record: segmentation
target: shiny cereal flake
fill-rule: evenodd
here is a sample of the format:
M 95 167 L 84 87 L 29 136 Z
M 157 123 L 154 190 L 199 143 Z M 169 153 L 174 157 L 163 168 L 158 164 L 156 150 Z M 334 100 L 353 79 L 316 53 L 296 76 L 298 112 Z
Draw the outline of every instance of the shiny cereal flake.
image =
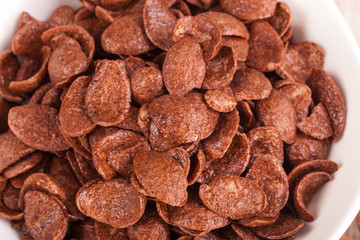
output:
M 13 81 L 15 81 L 17 72 L 20 68 L 20 64 L 17 58 L 11 50 L 6 50 L 0 54 L 0 79 L 1 77 L 0 86 L 0 96 L 6 100 L 12 102 L 19 103 L 23 101 L 22 97 L 21 97 L 9 88 L 9 84 Z
M 275 12 L 273 16 L 267 20 L 269 21 L 269 22 L 278 33 L 281 36 L 279 37 L 283 37 L 287 30 L 289 29 L 291 21 L 291 14 L 289 6 L 286 3 L 282 2 L 278 2 L 276 6 Z
M 223 87 L 221 88 L 208 90 L 205 94 L 204 96 L 207 103 L 210 107 L 216 111 L 221 112 L 229 112 L 233 111 L 236 107 L 237 102 L 232 89 L 229 87 Z

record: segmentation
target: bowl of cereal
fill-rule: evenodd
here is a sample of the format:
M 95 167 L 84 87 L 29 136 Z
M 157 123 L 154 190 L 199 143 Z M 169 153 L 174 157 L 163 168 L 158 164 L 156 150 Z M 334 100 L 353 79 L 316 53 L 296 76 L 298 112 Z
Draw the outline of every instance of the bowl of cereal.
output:
M 231 0 L 210 1 L 200 0 L 159 0 L 133 1 L 129 0 L 35 1 L 16 0 L 1 10 L 0 61 L 0 217 L 0 234 L 7 239 L 81 239 L 85 237 L 97 239 L 242 239 L 339 239 L 360 209 L 360 176 L 357 172 L 360 164 L 355 159 L 360 117 L 356 110 L 360 72 L 360 51 L 342 16 L 332 1 L 288 0 L 235 1 Z

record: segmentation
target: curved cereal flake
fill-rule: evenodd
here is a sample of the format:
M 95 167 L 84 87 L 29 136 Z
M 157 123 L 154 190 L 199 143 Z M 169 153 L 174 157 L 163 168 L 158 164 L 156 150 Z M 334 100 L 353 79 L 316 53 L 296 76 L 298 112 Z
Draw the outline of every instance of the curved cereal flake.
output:
M 39 164 L 25 172 L 17 176 L 10 179 L 9 180 L 12 185 L 16 188 L 21 189 L 22 186 L 27 177 L 34 173 L 39 172 L 45 172 L 45 169 L 47 165 L 47 161 L 45 160 L 44 162 L 44 160 L 39 163 Z
M 307 210 L 307 206 L 315 193 L 327 182 L 333 180 L 332 176 L 325 172 L 312 172 L 305 175 L 298 183 L 294 190 L 294 204 L 296 212 L 298 216 L 307 222 L 315 221 L 313 215 Z
M 221 176 L 240 176 L 241 174 L 246 168 L 249 162 L 250 156 L 250 147 L 249 142 L 245 134 L 241 133 L 236 133 L 236 134 L 229 148 L 225 153 L 224 157 L 217 159 L 210 163 L 209 167 L 206 167 L 199 177 L 197 181 L 200 183 L 208 183 L 216 177 Z
M 333 132 L 329 116 L 325 108 L 322 103 L 320 103 L 314 107 L 310 116 L 305 118 L 300 122 L 297 124 L 297 128 L 309 136 L 320 140 L 333 136 Z
M 260 70 L 262 71 L 269 72 L 273 71 L 279 67 L 283 60 L 285 52 L 285 49 L 282 41 L 280 37 L 274 28 L 267 22 L 263 20 L 261 20 L 251 24 L 250 29 L 249 47 L 247 63 L 249 66 Z
M 75 10 L 69 6 L 67 5 L 62 5 L 53 11 L 49 21 L 51 25 L 59 26 L 62 25 L 70 25 L 74 23 L 75 14 Z
M 222 35 L 229 36 L 235 36 L 247 39 L 249 38 L 249 33 L 244 23 L 235 17 L 229 14 L 220 12 L 208 11 L 209 12 L 204 12 L 199 14 L 198 16 L 206 17 L 207 18 L 213 22 L 220 28 L 221 32 Z
M 246 131 L 247 131 L 255 126 L 255 123 L 256 119 L 250 105 L 247 101 L 239 101 L 237 104 L 237 110 L 239 111 L 240 121 L 240 126 Z
M 310 105 L 312 104 L 312 99 L 311 95 L 312 95 L 310 88 L 306 85 L 301 83 L 294 82 L 289 80 L 281 80 L 274 83 L 275 87 L 280 89 L 279 90 L 279 91 L 285 94 L 291 101 L 295 109 L 296 114 L 297 122 L 299 122 L 305 118 L 308 114 Z
M 75 155 L 73 150 L 68 150 L 66 154 L 66 157 L 76 177 L 79 182 L 83 185 L 87 182 L 88 182 L 87 180 L 80 170 L 79 167 L 78 163 L 77 163 Z M 90 180 L 92 180 L 91 178 Z M 96 173 L 96 170 L 95 171 Z
M 173 40 L 177 41 L 187 35 L 193 36 L 199 43 L 203 51 L 205 61 L 210 60 L 216 56 L 221 46 L 221 42 L 222 38 L 221 35 L 221 31 L 217 25 L 206 17 L 198 16 L 192 17 L 194 16 L 187 16 L 177 20 L 177 22 L 173 31 Z
M 29 12 L 24 11 L 22 12 L 21 13 L 19 18 L 18 29 L 22 28 L 25 24 L 31 21 L 35 21 L 37 20 L 28 13 Z
M 39 21 L 35 19 L 31 19 L 18 29 L 15 35 L 12 40 L 12 51 L 17 55 L 25 57 L 37 57 L 41 58 L 41 49 L 44 44 L 41 40 L 42 34 L 50 28 L 50 23 L 46 22 Z
M 139 126 L 143 125 L 143 129 L 149 129 L 149 137 L 152 148 L 158 151 L 164 151 L 177 146 L 183 143 L 191 143 L 208 137 L 214 131 L 218 118 L 219 114 L 207 106 L 201 93 L 191 93 L 185 96 L 171 95 L 164 95 L 156 99 L 147 106 L 148 110 L 139 113 L 140 121 Z
M 6 192 L 4 191 L 8 190 L 9 187 L 6 186 L 6 183 L 0 193 L 0 217 L 10 220 L 21 220 L 24 218 L 24 214 L 22 211 L 18 211 L 18 209 L 14 210 L 10 209 L 9 207 L 16 207 L 17 206 L 12 203 L 11 204 L 6 202 Z M 15 192 L 14 192 L 17 196 L 16 192 L 19 192 L 14 189 L 13 190 L 17 191 Z M 14 196 L 10 198 L 12 198 L 12 200 L 14 200 Z M 10 206 L 10 205 L 14 205 L 15 206 Z
M 172 10 L 177 10 L 184 16 L 188 16 L 192 15 L 191 12 L 190 8 L 189 7 L 184 0 L 176 0 L 174 4 L 171 7 Z
M 195 38 L 190 36 L 185 36 L 173 45 L 166 54 L 162 69 L 163 79 L 166 89 L 172 94 L 184 95 L 194 88 L 201 88 L 204 80 L 206 71 L 204 58 L 199 44 Z
M 237 58 L 238 64 L 237 68 L 239 68 L 239 62 L 246 61 L 248 56 L 248 52 L 249 46 L 248 41 L 249 40 L 238 37 L 227 36 L 223 36 L 222 39 L 221 46 L 225 46 L 230 47 L 234 50 L 233 51 Z
M 38 88 L 32 95 L 28 101 L 28 105 L 32 105 L 41 104 L 43 98 L 46 93 L 52 88 L 53 88 L 53 84 L 51 82 L 47 82 Z
M 80 144 L 86 151 L 91 152 L 89 141 L 89 135 L 87 134 L 83 135 L 82 135 L 78 137 L 78 139 L 80 143 Z
M 293 143 L 295 141 L 296 133 L 296 113 L 294 108 L 291 102 L 287 97 L 287 96 L 280 92 L 279 90 L 273 89 L 268 97 L 269 98 L 262 99 L 257 102 L 255 110 L 258 118 L 261 123 L 266 126 L 272 126 L 276 128 L 280 135 L 283 141 L 289 144 Z
M 135 224 L 141 217 L 145 211 L 146 201 L 146 197 L 140 194 L 134 189 L 130 183 L 123 179 L 114 179 L 112 180 L 103 180 L 93 181 L 86 184 L 79 190 L 76 196 L 76 203 L 80 211 L 86 215 L 100 222 L 119 228 L 124 228 Z
M 135 14 L 136 15 L 126 15 L 114 22 L 108 27 L 105 30 L 102 34 L 101 39 L 101 45 L 105 51 L 111 53 L 115 54 L 134 55 L 143 54 L 155 48 L 146 35 L 143 24 L 142 17 L 143 16 Z
M 100 0 L 99 3 L 102 7 L 107 8 L 105 9 L 117 10 L 121 9 L 127 6 L 131 1 L 132 0 Z
M 24 199 L 25 203 L 25 207 L 24 214 L 25 224 L 29 232 L 34 239 L 57 239 L 59 240 L 64 238 L 67 232 L 68 226 L 68 220 L 66 214 L 66 209 L 62 202 L 57 200 L 53 197 L 41 192 L 37 191 L 28 191 L 25 195 Z
M 79 138 L 74 137 L 69 137 L 62 133 L 63 136 L 66 141 L 70 147 L 74 149 L 74 151 L 75 151 L 84 157 L 88 159 L 91 159 L 91 152 L 86 149 L 82 146 L 80 141 Z M 60 130 L 61 131 L 62 131 L 61 127 Z
M 74 153 L 75 155 L 76 162 L 80 172 L 84 177 L 84 180 L 87 182 L 94 179 L 100 178 L 100 176 L 96 170 L 91 160 L 85 158 L 75 151 Z
M 218 176 L 208 184 L 202 184 L 199 189 L 199 195 L 205 206 L 214 212 L 225 218 L 238 219 L 254 216 L 262 212 L 265 208 L 267 204 L 266 196 L 262 188 L 253 181 L 247 178 L 236 176 Z
M 206 72 L 204 81 L 202 85 L 202 89 L 214 89 L 228 85 L 231 81 L 234 75 L 236 70 L 237 60 L 236 54 L 233 48 L 225 46 L 220 48 L 220 49 L 217 55 L 212 59 L 206 62 Z
M 175 147 L 177 148 L 172 148 L 164 153 L 174 158 L 182 167 L 185 173 L 185 176 L 188 176 L 190 170 L 191 160 L 190 160 L 188 152 L 184 149 L 180 147 Z
M 146 0 L 143 12 L 144 26 L 147 35 L 152 43 L 156 46 L 164 50 L 168 50 L 174 43 L 172 37 L 173 30 L 175 26 L 177 19 L 174 13 L 170 9 L 168 5 L 167 7 L 166 1 L 158 0 Z
M 276 221 L 280 214 L 280 211 L 276 216 L 272 217 L 254 216 L 254 217 L 242 219 L 238 220 L 239 223 L 244 226 L 253 228 L 254 227 L 264 226 L 270 224 L 274 223 Z
M 119 129 L 131 130 L 138 133 L 141 133 L 141 130 L 137 123 L 137 118 L 139 113 L 139 109 L 135 107 L 131 106 L 130 107 L 129 112 L 123 121 L 116 125 L 116 127 L 121 128 Z
M 9 183 L 9 185 L 8 183 L 3 191 L 2 198 L 2 200 L 3 202 L 6 207 L 11 210 L 15 211 L 19 211 L 18 204 L 17 204 L 18 202 L 20 190 L 16 188 Z
M 146 139 L 142 136 L 138 134 L 131 131 L 123 130 L 119 130 L 108 134 L 99 139 L 93 147 L 92 149 L 93 161 L 94 166 L 98 172 L 103 178 L 107 179 L 111 179 L 115 177 L 117 172 L 126 177 L 130 176 L 132 172 L 132 159 L 138 150 L 150 150 L 150 146 Z
M 10 166 L 14 164 L 20 160 L 22 158 L 35 151 L 35 149 L 31 147 L 26 145 L 21 141 L 9 130 L 7 132 L 0 134 L 0 172 L 2 172 Z
M 130 78 L 133 73 L 134 73 L 136 69 L 145 67 L 146 66 L 145 61 L 141 58 L 132 56 L 128 56 L 124 61 L 125 70 L 128 77 Z M 118 63 L 123 66 L 119 61 L 118 59 L 117 61 Z
M 227 240 L 227 238 L 224 238 L 220 235 L 222 234 L 217 234 L 212 232 L 208 232 L 208 233 L 200 235 L 195 236 L 193 240 Z
M 331 123 L 333 131 L 333 135 L 330 140 L 334 143 L 340 139 L 342 132 L 344 128 L 346 115 L 346 110 L 343 98 L 338 88 L 333 80 L 330 75 L 320 68 L 315 68 L 312 72 L 307 82 L 312 91 L 314 100 L 323 104 L 329 116 Z
M 95 222 L 95 229 L 97 238 L 95 239 L 108 240 L 128 240 L 127 234 L 126 233 L 126 229 L 113 227 L 109 225 L 96 221 Z
M 257 70 L 250 68 L 245 69 L 236 71 L 236 72 L 231 83 L 231 87 L 234 93 L 234 95 L 237 101 L 248 100 L 257 100 L 267 98 L 270 94 L 272 87 L 271 83 L 267 77 L 261 72 Z
M 274 15 L 270 18 L 268 20 L 271 26 L 277 31 L 281 38 L 282 37 L 283 37 L 287 30 L 289 29 L 291 21 L 291 12 L 289 7 L 286 3 L 282 2 L 278 2 L 276 6 L 275 12 Z
M 149 239 L 153 239 L 170 240 L 170 230 L 169 225 L 162 220 L 157 213 L 157 212 L 151 209 L 147 209 L 146 211 L 140 220 L 135 224 L 127 228 L 127 234 L 130 240 Z
M 282 41 L 285 43 L 290 42 L 294 42 L 294 39 L 292 38 L 293 36 L 292 37 L 293 31 L 293 27 L 290 25 L 288 29 L 282 37 Z
M 103 126 L 110 126 L 115 125 L 123 121 L 126 115 L 129 111 L 131 99 L 130 83 L 123 68 L 115 61 L 109 60 L 100 60 L 97 64 L 94 76 L 88 87 L 85 98 L 85 104 L 89 118 L 95 124 Z
M 249 167 L 251 167 L 255 159 L 259 156 L 265 154 L 269 154 L 275 157 L 280 164 L 282 165 L 284 161 L 284 157 L 283 144 L 281 137 L 277 130 L 273 127 L 258 127 L 251 130 L 246 134 L 249 140 L 250 146 L 250 160 Z
M 162 79 L 162 75 L 161 71 L 153 67 L 142 67 L 144 68 L 139 68 L 135 70 L 130 79 L 131 90 L 132 98 L 138 103 L 142 105 L 146 103 L 152 102 L 155 98 L 160 96 L 165 93 L 165 89 L 164 84 Z
M 202 143 L 203 150 L 206 156 L 208 162 L 214 159 L 222 158 L 230 146 L 237 131 L 240 120 L 238 111 L 236 109 L 228 113 L 221 113 L 218 122 L 212 134 L 208 138 L 203 140 Z
M 6 100 L 12 102 L 14 102 L 19 103 L 23 101 L 22 97 L 20 96 L 9 88 L 9 84 L 13 81 L 15 81 L 17 73 L 20 67 L 20 64 L 17 58 L 11 51 L 12 50 L 6 50 L 0 54 L 0 79 L 1 77 L 0 86 L 0 96 Z
M 290 44 L 286 52 L 282 63 L 276 71 L 283 79 L 287 78 L 300 83 L 305 83 L 310 76 L 311 73 L 314 68 L 321 68 L 324 63 L 324 55 L 322 51 L 318 45 L 310 41 L 306 41 L 300 43 L 294 44 Z
M 108 134 L 113 133 L 119 130 L 118 128 L 114 127 L 106 127 L 96 126 L 94 130 L 88 134 L 89 144 L 91 152 L 93 150 L 96 143 L 103 137 Z
M 247 20 L 251 21 L 265 18 L 270 17 L 274 14 L 276 7 L 277 0 L 246 0 L 242 1 L 232 0 L 220 0 L 220 4 L 221 8 L 238 18 L 243 20 Z
M 208 90 L 205 94 L 204 97 L 207 103 L 210 107 L 216 111 L 221 112 L 230 112 L 234 110 L 236 108 L 237 102 L 232 90 L 230 87 L 220 87 L 222 88 Z
M 15 177 L 25 172 L 39 164 L 43 159 L 43 154 L 40 152 L 36 152 L 34 153 L 29 155 L 23 158 L 22 159 L 6 169 L 3 173 L 3 176 L 7 178 L 8 179 Z
M 259 240 L 259 239 L 251 230 L 251 229 L 241 225 L 236 224 L 232 224 L 231 226 L 233 230 L 240 239 L 239 240 L 245 239 L 248 240 Z
M 327 139 L 321 140 L 314 139 L 303 134 L 298 134 L 295 138 L 294 144 L 286 145 L 284 149 L 285 151 L 285 156 L 289 163 L 294 166 L 302 162 L 307 161 L 318 159 L 326 159 L 327 154 L 329 146 L 329 142 Z
M 37 58 L 25 58 L 23 62 L 18 70 L 16 74 L 15 82 L 19 82 L 31 77 L 41 68 L 44 63 L 45 62 L 41 62 L 41 59 Z M 48 53 L 49 56 L 51 52 L 51 48 L 45 46 L 42 48 L 43 54 L 43 59 L 44 57 L 44 49 L 45 51 L 49 50 Z M 46 60 L 45 68 L 44 68 L 46 71 L 47 62 Z
M 22 187 L 21 188 L 20 192 L 18 205 L 19 209 L 24 209 L 24 200 L 25 194 L 29 191 L 38 191 L 43 192 L 50 195 L 51 196 L 55 196 L 61 200 L 61 201 L 65 201 L 66 199 L 66 195 L 64 190 L 62 187 L 54 178 L 47 174 L 43 173 L 34 173 L 29 176 L 24 182 Z
M 289 188 L 287 176 L 282 166 L 278 161 L 278 159 L 271 155 L 259 155 L 254 161 L 254 162 L 246 176 L 248 178 L 252 180 L 258 184 L 264 191 L 266 195 L 267 199 L 267 205 L 265 209 L 257 217 L 275 217 L 286 204 L 289 196 Z
M 300 220 L 288 214 L 289 213 L 282 212 L 278 218 L 274 223 L 264 226 L 263 226 L 252 228 L 252 230 L 258 237 L 266 239 L 284 239 L 293 235 L 301 229 L 304 225 L 304 223 Z
M 95 226 L 95 220 L 91 219 L 92 218 L 87 218 L 86 220 L 79 222 L 76 224 L 71 224 L 69 228 L 69 232 L 71 232 L 71 237 L 78 239 L 84 240 L 86 239 L 93 240 L 97 239 L 96 231 Z M 124 239 L 119 239 L 122 240 Z
M 85 103 L 85 98 L 87 90 L 88 85 L 90 84 L 91 78 L 83 76 L 78 78 L 72 83 L 63 100 L 61 106 L 59 113 L 59 119 L 62 130 L 64 134 L 70 137 L 75 137 L 89 133 L 93 129 L 95 128 L 95 124 L 92 123 L 86 114 Z
M 3 99 L 0 99 L 0 134 L 6 132 L 8 129 L 8 113 L 9 111 L 13 106 L 14 105 L 8 102 Z
M 47 91 L 43 97 L 41 101 L 41 105 L 44 105 L 52 107 L 56 109 L 59 109 L 61 104 L 61 98 L 60 100 L 63 90 L 64 89 L 60 88 L 53 87 Z
M 325 172 L 329 174 L 331 174 L 338 170 L 338 165 L 334 162 L 329 160 L 325 160 L 319 159 L 318 160 L 306 161 L 299 164 L 292 169 L 288 176 L 289 188 L 290 192 L 292 193 L 296 186 L 303 177 L 308 174 L 312 172 Z
M 9 87 L 12 91 L 19 93 L 27 93 L 32 92 L 38 88 L 44 80 L 46 76 L 47 72 L 47 66 L 49 58 L 51 53 L 51 49 L 47 46 L 43 46 L 42 51 L 42 62 L 41 66 L 38 70 L 37 72 L 36 72 L 28 78 L 26 79 L 21 79 L 21 81 L 18 81 L 10 82 Z
M 26 105 L 22 106 L 18 106 L 11 109 L 8 116 L 9 126 L 11 130 L 21 141 L 30 146 L 36 149 L 44 151 L 52 151 L 52 152 L 65 150 L 69 148 L 68 144 L 63 137 L 59 129 L 59 122 L 57 116 L 57 110 L 51 107 L 42 105 Z
M 136 154 L 133 160 L 134 171 L 139 182 L 149 196 L 156 198 L 156 199 L 172 206 L 181 206 L 187 201 L 187 193 L 186 189 L 188 184 L 184 169 L 174 158 L 162 153 L 159 153 L 151 151 L 144 151 Z
M 199 149 L 198 153 L 197 153 L 196 157 L 192 158 L 191 161 L 190 171 L 187 178 L 188 184 L 189 186 L 194 184 L 197 180 L 201 174 L 205 167 L 206 162 L 206 158 L 204 153 L 202 149 Z
M 100 21 L 111 24 L 112 23 L 118 19 L 124 16 L 124 14 L 125 14 L 123 10 L 115 11 L 108 10 L 98 5 L 99 6 L 96 6 L 94 12 L 96 16 Z

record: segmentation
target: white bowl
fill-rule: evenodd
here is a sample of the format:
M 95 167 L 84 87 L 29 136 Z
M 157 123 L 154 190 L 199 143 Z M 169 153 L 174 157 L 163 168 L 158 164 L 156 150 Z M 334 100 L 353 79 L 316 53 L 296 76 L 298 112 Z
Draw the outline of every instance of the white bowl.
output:
M 340 169 L 334 174 L 335 180 L 326 184 L 316 195 L 309 207 L 316 217 L 314 222 L 305 224 L 305 226 L 295 237 L 299 240 L 338 240 L 349 225 L 360 208 L 360 162 L 359 158 L 360 140 L 360 113 L 357 109 L 360 102 L 360 52 L 356 42 L 337 7 L 331 0 L 284 0 L 291 7 L 293 19 L 292 24 L 296 41 L 310 40 L 318 43 L 325 53 L 325 69 L 333 78 L 343 94 L 347 109 L 347 119 L 344 133 L 340 141 L 332 145 L 329 159 L 335 161 L 340 165 Z M 0 8 L 0 51 L 10 48 L 11 38 L 15 32 L 21 11 L 27 11 L 36 18 L 46 20 L 57 6 L 65 4 L 75 7 L 81 5 L 75 0 L 11 0 Z M 0 219 L 0 238 L 10 240 L 20 239 L 19 234 L 11 228 L 9 221 Z

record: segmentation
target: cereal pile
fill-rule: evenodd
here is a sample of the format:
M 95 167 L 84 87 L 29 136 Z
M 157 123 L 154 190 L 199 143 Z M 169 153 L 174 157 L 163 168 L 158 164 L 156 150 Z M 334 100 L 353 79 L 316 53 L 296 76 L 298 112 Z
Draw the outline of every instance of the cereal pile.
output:
M 346 112 L 343 99 L 333 80 L 323 69 L 324 55 L 320 47 L 311 41 L 297 42 L 292 38 L 291 13 L 286 3 L 269 0 L 82 0 L 83 6 L 78 11 L 66 6 L 57 7 L 48 21 L 39 21 L 25 12 L 21 15 L 17 32 L 13 38 L 11 49 L 0 54 L 0 216 L 10 220 L 14 228 L 22 230 L 23 239 L 47 240 L 56 239 L 119 239 L 123 240 L 158 239 L 204 240 L 209 239 L 292 239 L 305 223 L 316 219 L 306 208 L 314 193 L 330 179 L 339 166 L 326 158 L 330 143 L 339 140 L 344 127 Z

